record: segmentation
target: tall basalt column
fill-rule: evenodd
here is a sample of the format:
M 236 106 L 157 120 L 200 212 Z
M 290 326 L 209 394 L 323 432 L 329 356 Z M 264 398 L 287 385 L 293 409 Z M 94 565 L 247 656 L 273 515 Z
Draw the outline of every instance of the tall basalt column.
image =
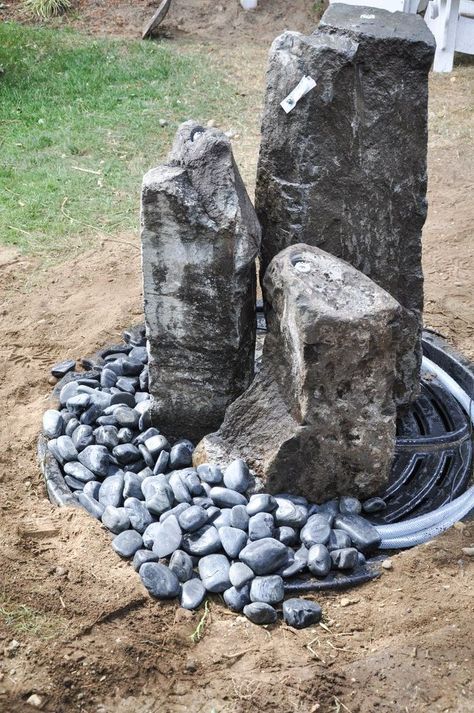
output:
M 204 129 L 193 122 L 186 122 L 179 129 L 167 163 L 147 173 L 143 178 L 141 228 L 145 315 L 149 353 L 150 390 L 153 398 L 152 421 L 169 436 L 184 436 L 196 440 L 219 426 L 227 406 L 247 388 L 253 377 L 256 320 L 255 313 L 256 284 L 255 261 L 260 242 L 260 226 L 234 161 L 229 139 L 217 129 Z
M 261 262 L 263 275 L 272 258 L 287 245 L 302 242 L 319 247 L 349 262 L 394 296 L 405 309 L 398 350 L 398 377 L 395 387 L 395 399 L 400 406 L 409 403 L 418 394 L 423 300 L 423 281 L 421 261 L 421 233 L 426 215 L 426 179 L 428 73 L 434 53 L 434 39 L 420 16 L 335 3 L 326 11 L 317 30 L 309 36 L 287 31 L 274 41 L 270 53 L 257 180 L 256 209 L 262 228 Z M 279 104 L 304 76 L 311 75 L 317 85 L 286 114 Z
M 227 409 L 224 421 L 219 431 L 204 438 L 195 450 L 195 463 L 210 461 L 225 464 L 238 457 L 249 461 L 269 492 L 292 492 L 316 501 L 347 493 L 363 497 L 372 495 L 387 483 L 394 452 L 396 409 L 392 394 L 395 377 L 395 349 L 402 309 L 395 299 L 352 266 L 317 248 L 299 244 L 285 249 L 271 261 L 264 280 L 264 293 L 267 304 L 268 333 L 264 345 L 262 368 L 247 391 Z

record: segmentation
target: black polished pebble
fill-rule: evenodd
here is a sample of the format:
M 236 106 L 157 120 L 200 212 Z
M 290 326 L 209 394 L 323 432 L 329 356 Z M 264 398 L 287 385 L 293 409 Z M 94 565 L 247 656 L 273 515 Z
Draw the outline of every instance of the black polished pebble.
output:
M 132 429 L 132 430 L 137 428 L 140 416 L 135 409 L 125 405 L 121 405 L 116 408 L 114 412 L 114 416 L 116 420 L 120 427 L 124 427 Z
M 70 398 L 77 395 L 78 391 L 78 385 L 75 381 L 71 381 L 62 386 L 59 396 L 60 403 L 64 406 Z
M 164 473 L 168 470 L 169 464 L 169 452 L 163 449 L 160 453 L 156 461 L 153 471 L 154 474 L 159 474 Z
M 252 495 L 246 508 L 248 515 L 252 516 L 262 512 L 270 513 L 274 511 L 278 508 L 278 503 L 272 495 L 261 493 Z
M 140 444 L 144 444 L 146 441 L 154 436 L 160 436 L 160 431 L 155 427 L 151 427 L 140 433 L 134 438 L 133 444 L 138 446 Z
M 278 575 L 269 575 L 265 576 L 257 576 L 252 580 L 250 588 L 250 598 L 252 602 L 264 602 L 268 604 L 276 604 L 282 601 L 284 597 L 284 586 L 282 577 Z
M 169 484 L 173 492 L 175 499 L 178 503 L 184 502 L 191 503 L 192 501 L 192 497 L 186 484 L 183 478 L 181 471 L 175 470 L 170 474 L 169 479 Z
M 85 483 L 82 481 L 69 475 L 65 475 L 64 478 L 65 482 L 69 487 L 72 490 L 83 490 Z
M 138 380 L 134 377 L 118 376 L 116 386 L 120 391 L 134 395 L 138 384 Z
M 125 530 L 119 534 L 113 539 L 112 544 L 114 551 L 122 557 L 127 558 L 132 558 L 143 545 L 141 536 L 134 530 Z
M 287 526 L 282 526 L 277 528 L 274 532 L 274 537 L 284 544 L 288 546 L 295 546 L 298 542 L 298 532 L 294 528 Z
M 124 475 L 122 471 L 106 478 L 101 485 L 99 492 L 99 501 L 106 506 L 110 505 L 118 508 L 123 503 L 123 491 Z
M 239 587 L 233 586 L 225 590 L 223 594 L 223 598 L 225 603 L 230 610 L 236 612 L 240 612 L 251 602 L 250 595 L 250 585 L 247 583 Z
M 150 562 L 145 562 L 140 568 L 139 575 L 145 587 L 153 597 L 160 599 L 165 599 L 174 598 L 178 596 L 180 592 L 180 584 L 176 575 L 165 564 Z
M 169 567 L 176 575 L 181 583 L 183 583 L 189 580 L 193 577 L 193 571 L 194 567 L 192 559 L 190 555 L 182 550 L 175 550 L 171 556 L 169 563 Z
M 101 416 L 102 412 L 102 408 L 97 404 L 92 404 L 81 414 L 80 419 L 81 424 L 88 425 L 92 425 L 100 418 L 106 418 Z M 110 425 L 110 424 L 103 422 L 99 425 Z
M 275 623 L 277 620 L 277 612 L 270 604 L 258 602 L 252 602 L 244 607 L 243 612 L 246 617 L 253 623 L 261 625 L 267 625 Z
M 110 456 L 109 452 L 105 446 L 90 445 L 79 452 L 78 457 L 79 462 L 83 464 L 87 468 L 97 475 L 104 477 L 108 475 L 107 470 L 110 463 Z
M 317 577 L 326 577 L 331 569 L 332 563 L 331 556 L 326 546 L 322 544 L 314 544 L 309 550 L 307 564 L 309 571 Z
M 232 511 L 231 508 L 225 508 L 219 509 L 218 507 L 218 513 L 216 516 L 208 514 L 209 520 L 218 529 L 225 526 L 230 527 L 231 525 L 231 515 Z
M 187 503 L 179 503 L 167 511 L 166 511 L 161 514 L 159 518 L 160 522 L 165 521 L 169 517 L 173 515 L 177 517 L 187 508 L 192 507 Z
M 83 492 L 94 499 L 98 501 L 98 498 L 101 484 L 100 481 L 92 480 L 85 483 Z
M 192 455 L 194 448 L 193 443 L 184 439 L 174 444 L 170 451 L 170 459 L 169 466 L 171 470 L 175 470 L 185 468 L 192 465 Z
M 197 472 L 201 480 L 211 485 L 217 485 L 222 483 L 223 479 L 223 474 L 220 468 L 216 465 L 205 463 L 207 464 L 202 464 L 197 467 Z
M 240 493 L 245 493 L 250 483 L 250 476 L 247 464 L 242 459 L 238 459 L 231 462 L 224 472 L 223 477 L 224 484 L 227 489 L 236 491 Z
M 357 498 L 349 496 L 341 496 L 339 499 L 339 512 L 342 514 L 359 514 L 362 509 L 361 503 Z
M 231 509 L 230 518 L 230 526 L 236 528 L 246 531 L 248 531 L 249 517 L 245 504 L 235 506 Z
M 133 568 L 138 572 L 141 566 L 146 562 L 157 562 L 159 558 L 157 555 L 150 550 L 146 549 L 138 549 L 135 553 L 133 557 Z
M 193 533 L 184 533 L 182 540 L 182 547 L 188 554 L 201 557 L 218 552 L 221 548 L 221 541 L 217 529 L 211 525 L 205 525 L 201 528 Z
M 200 506 L 192 505 L 181 513 L 178 517 L 178 521 L 181 528 L 185 531 L 190 532 L 194 532 L 206 524 L 208 517 L 206 510 Z
M 72 417 L 66 423 L 64 431 L 65 435 L 72 436 L 74 432 L 80 425 L 80 423 L 77 418 L 73 417 Z
M 382 498 L 378 497 L 374 497 L 366 500 L 362 503 L 362 508 L 364 512 L 370 514 L 379 512 L 385 510 L 387 506 L 386 502 Z
M 301 540 L 304 545 L 309 548 L 315 544 L 326 544 L 329 540 L 331 529 L 326 518 L 319 514 L 315 514 L 310 517 L 300 533 Z
M 78 457 L 78 452 L 70 436 L 62 435 L 57 438 L 56 442 L 56 446 L 63 462 L 76 461 Z
M 292 577 L 304 571 L 307 566 L 307 562 L 301 559 L 296 558 L 276 572 L 284 578 Z
M 218 531 L 222 546 L 227 555 L 232 559 L 236 559 L 247 542 L 247 534 L 242 530 L 223 525 Z
M 220 486 L 214 486 L 210 492 L 210 496 L 216 506 L 223 508 L 231 508 L 237 505 L 242 504 L 246 505 L 247 503 L 245 496 L 237 491 L 228 489 Z
M 354 548 L 343 548 L 345 549 L 333 550 L 329 553 L 332 561 L 333 568 L 334 567 L 341 570 L 345 570 L 352 569 L 357 566 L 358 562 L 358 550 Z
M 85 483 L 95 480 L 95 476 L 93 472 L 77 461 L 65 463 L 63 468 L 65 473 Z
M 206 597 L 206 589 L 199 578 L 193 578 L 195 579 L 190 579 L 183 583 L 181 587 L 180 598 L 180 604 L 184 609 L 193 610 L 198 608 Z
M 130 356 L 121 359 L 122 367 L 122 373 L 126 376 L 138 376 L 141 372 L 144 366 L 144 365 L 140 360 L 136 360 L 130 357 Z
M 67 373 L 73 371 L 76 366 L 76 360 L 66 360 L 55 364 L 51 369 L 51 374 L 55 377 L 59 379 L 63 378 Z
M 104 510 L 102 517 L 102 524 L 113 533 L 117 534 L 130 528 L 130 520 L 127 511 L 122 507 L 116 507 L 111 505 L 107 505 Z
M 250 517 L 248 525 L 248 531 L 249 539 L 253 541 L 265 538 L 270 538 L 274 536 L 275 525 L 273 515 L 268 512 L 258 512 L 258 513 Z
M 138 447 L 139 452 L 142 458 L 148 467 L 153 468 L 155 464 L 155 460 L 144 444 L 139 444 Z
M 79 417 L 82 412 L 88 408 L 90 401 L 90 395 L 86 393 L 77 393 L 78 388 L 76 383 L 76 394 L 67 400 L 66 404 L 67 410 L 76 416 Z
M 114 426 L 101 426 L 94 431 L 94 435 L 95 439 L 97 445 L 103 445 L 110 450 L 118 446 L 119 442 L 118 433 L 118 429 Z
M 153 521 L 152 515 L 142 501 L 134 497 L 129 497 L 124 500 L 124 507 L 128 515 L 130 521 L 131 527 L 139 533 L 143 533 L 145 530 Z
M 118 378 L 116 372 L 109 368 L 104 368 L 101 373 L 100 378 L 100 383 L 103 388 L 109 388 L 114 387 L 116 383 Z
M 296 629 L 301 629 L 311 626 L 320 622 L 322 617 L 322 609 L 317 603 L 307 600 L 299 598 L 291 598 L 283 602 L 282 609 L 284 622 L 289 626 Z
M 88 446 L 93 445 L 95 441 L 92 427 L 88 425 L 80 425 L 76 429 L 71 436 L 73 442 L 77 450 L 80 451 L 84 450 Z
M 157 523 L 156 534 L 153 544 L 153 551 L 161 558 L 169 556 L 176 550 L 180 548 L 183 534 L 180 527 L 178 521 L 175 516 L 171 516 L 161 523 Z
M 50 439 L 56 439 L 64 432 L 65 424 L 62 416 L 58 410 L 50 409 L 43 414 L 43 432 L 46 437 Z
M 226 556 L 222 554 L 211 554 L 201 558 L 198 565 L 199 573 L 202 582 L 207 591 L 217 593 L 222 593 L 231 586 L 229 575 L 230 563 Z
M 110 405 L 125 405 L 131 408 L 135 407 L 135 399 L 134 395 L 124 392 L 118 391 L 120 392 L 115 393 L 111 396 Z
M 265 538 L 250 543 L 240 552 L 239 559 L 249 566 L 256 575 L 264 575 L 273 573 L 287 563 L 289 551 L 287 547 L 278 541 L 270 538 Z
M 74 494 L 77 500 L 89 513 L 93 517 L 100 520 L 104 511 L 105 507 L 94 498 L 84 492 L 77 491 Z
M 252 570 L 247 565 L 242 562 L 232 562 L 229 572 L 229 578 L 231 583 L 235 588 L 239 589 L 244 585 L 250 582 L 255 576 Z
M 146 364 L 148 361 L 148 354 L 146 346 L 134 346 L 130 351 L 128 355 L 130 359 L 142 362 L 142 364 Z
M 362 517 L 354 514 L 340 514 L 335 517 L 334 524 L 336 528 L 344 530 L 350 537 L 355 547 L 363 552 L 369 552 L 377 549 L 381 541 L 381 537 L 375 527 Z
M 200 496 L 204 492 L 199 478 L 196 471 L 192 468 L 187 468 L 179 471 L 182 479 L 192 497 Z
M 153 522 L 147 527 L 142 535 L 143 541 L 145 548 L 151 549 L 156 538 L 161 533 L 161 529 L 158 522 Z
M 278 507 L 273 513 L 276 526 L 283 526 L 285 525 L 299 529 L 306 523 L 308 516 L 306 505 L 297 503 L 296 504 L 289 499 L 276 496 L 275 499 L 277 503 Z
M 112 452 L 117 461 L 121 464 L 129 464 L 138 461 L 141 457 L 140 452 L 132 443 L 126 443 L 115 446 Z
M 137 474 L 129 472 L 124 473 L 124 478 L 123 495 L 124 499 L 129 497 L 138 499 L 143 501 L 144 497 L 141 487 L 144 478 Z
M 143 471 L 147 467 L 144 461 L 140 457 L 140 459 L 133 462 L 122 465 L 121 466 L 125 472 L 129 472 L 138 473 Z
M 332 529 L 330 533 L 329 539 L 326 544 L 329 551 L 351 547 L 352 543 L 351 539 L 347 532 L 343 530 L 336 529 Z

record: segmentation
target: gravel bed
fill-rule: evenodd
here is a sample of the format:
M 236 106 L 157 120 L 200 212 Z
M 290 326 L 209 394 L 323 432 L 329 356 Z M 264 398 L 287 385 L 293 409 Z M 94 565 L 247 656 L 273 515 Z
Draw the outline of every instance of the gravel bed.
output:
M 54 390 L 60 404 L 58 409 L 48 409 L 43 416 L 43 433 L 38 447 L 50 499 L 57 504 L 79 504 L 113 534 L 112 547 L 119 556 L 131 560 L 149 594 L 158 599 L 178 598 L 182 608 L 197 609 L 209 593 L 219 593 L 232 611 L 241 612 L 256 624 L 273 624 L 280 613 L 287 625 L 302 629 L 321 620 L 321 608 L 315 602 L 299 598 L 285 599 L 285 581 L 306 573 L 323 582 L 338 573 L 361 572 L 368 555 L 376 550 L 380 541 L 377 531 L 362 514 L 386 506 L 379 500 L 363 503 L 349 496 L 316 505 L 293 493 L 250 493 L 254 479 L 245 461 L 235 460 L 223 471 L 214 464 L 192 465 L 194 445 L 184 438 L 171 443 L 150 421 L 147 356 L 143 326 L 124 332 L 125 343 L 108 348 L 81 362 L 85 372 L 75 372 L 76 363 L 71 360 L 54 366 L 51 372 L 62 379 Z

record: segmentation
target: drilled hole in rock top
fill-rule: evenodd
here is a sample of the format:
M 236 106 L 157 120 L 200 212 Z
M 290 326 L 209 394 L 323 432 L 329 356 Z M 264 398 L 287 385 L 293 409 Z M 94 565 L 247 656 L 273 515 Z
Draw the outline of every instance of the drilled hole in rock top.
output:
M 190 142 L 194 142 L 195 138 L 199 138 L 206 132 L 205 128 L 201 126 L 196 126 L 198 127 L 194 127 L 190 133 Z

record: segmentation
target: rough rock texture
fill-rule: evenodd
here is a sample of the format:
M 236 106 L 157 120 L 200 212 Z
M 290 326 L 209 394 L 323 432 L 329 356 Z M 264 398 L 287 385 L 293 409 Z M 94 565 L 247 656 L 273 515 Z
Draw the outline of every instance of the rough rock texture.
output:
M 186 122 L 179 129 L 167 163 L 148 172 L 143 179 L 141 227 L 145 314 L 149 352 L 150 390 L 154 399 L 152 418 L 167 435 L 197 439 L 216 428 L 221 423 L 226 407 L 247 388 L 253 376 L 256 282 L 255 261 L 260 241 L 260 226 L 234 161 L 229 140 L 223 133 L 215 129 L 204 129 L 193 122 Z
M 286 246 L 302 242 L 319 247 L 349 262 L 389 292 L 406 309 L 398 349 L 398 375 L 395 395 L 398 405 L 406 404 L 416 396 L 419 386 L 423 297 L 423 280 L 421 262 L 421 233 L 426 215 L 426 177 L 428 72 L 433 58 L 434 40 L 421 16 L 334 3 L 327 10 L 315 32 L 309 36 L 287 31 L 274 41 L 270 53 L 256 192 L 256 210 L 262 226 L 261 266 L 263 275 L 271 259 Z M 287 115 L 279 105 L 304 75 L 309 75 L 318 83 Z
M 195 463 L 207 460 L 224 464 L 235 457 L 243 458 L 252 465 L 267 491 L 296 493 L 317 502 L 339 494 L 371 495 L 386 483 L 394 450 L 396 407 L 392 396 L 396 356 L 394 351 L 402 311 L 397 302 L 386 292 L 350 265 L 315 247 L 296 245 L 286 249 L 273 259 L 265 275 L 264 290 L 268 308 L 268 334 L 265 342 L 261 370 L 248 390 L 228 408 L 221 430 L 203 439 L 195 451 Z

